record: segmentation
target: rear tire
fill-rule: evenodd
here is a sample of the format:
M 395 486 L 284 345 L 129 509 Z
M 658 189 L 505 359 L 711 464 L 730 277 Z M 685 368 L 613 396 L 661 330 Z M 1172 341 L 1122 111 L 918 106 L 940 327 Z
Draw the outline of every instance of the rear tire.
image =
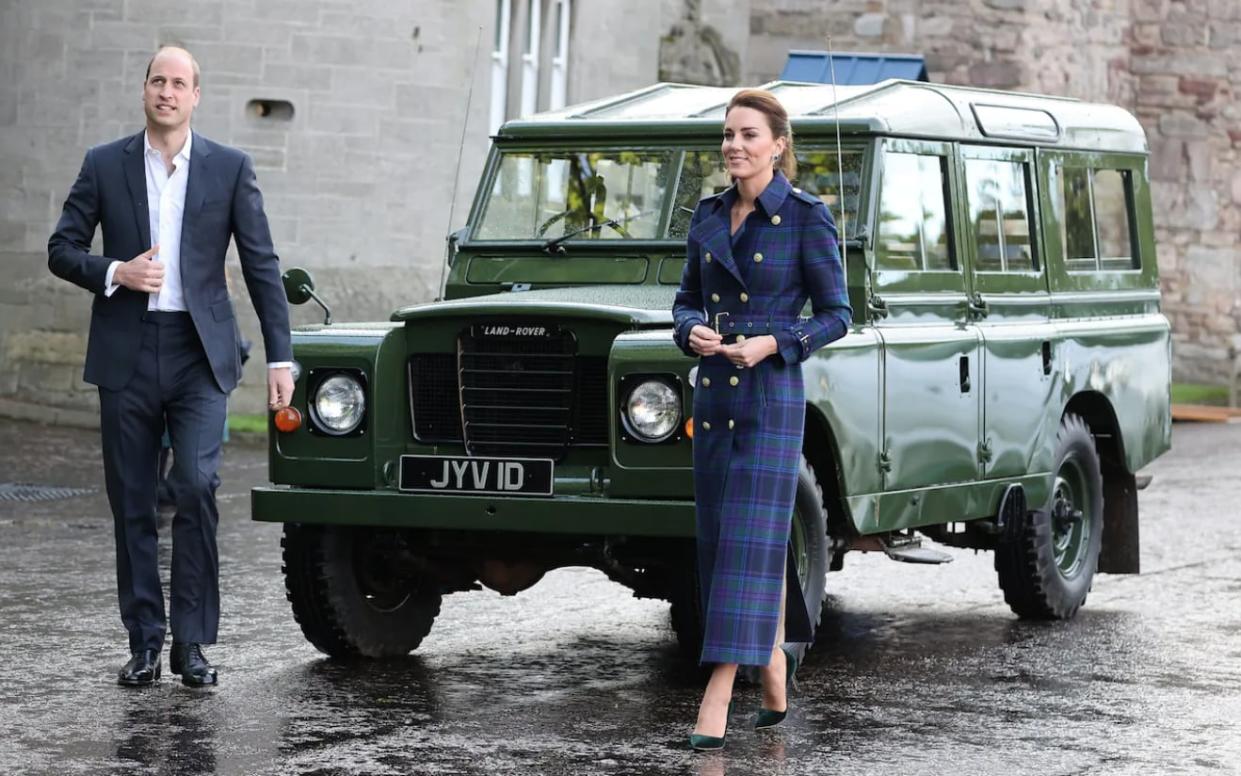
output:
M 827 514 L 823 504 L 822 489 L 813 468 L 803 455 L 800 462 L 790 538 L 800 585 L 812 625 L 818 629 L 826 596 L 826 577 L 829 565 L 829 543 L 827 533 Z M 685 657 L 696 662 L 701 655 L 704 620 L 695 547 L 690 544 L 690 556 L 683 569 L 671 599 L 671 619 L 680 649 Z M 790 647 L 800 662 L 811 645 L 798 643 Z
M 1078 415 L 1066 413 L 1059 428 L 1051 493 L 1046 509 L 1026 513 L 1019 525 L 1011 526 L 995 552 L 995 567 L 1006 602 L 1018 617 L 1032 619 L 1071 619 L 1085 602 L 1097 567 L 1103 531 L 1103 485 L 1100 462 L 1093 437 L 1085 421 Z
M 312 526 L 286 523 L 282 543 L 286 590 L 293 614 L 307 639 L 318 649 L 333 658 L 361 657 L 376 658 L 404 656 L 418 647 L 439 613 L 442 597 L 436 584 L 389 561 L 391 543 L 371 529 L 336 526 Z

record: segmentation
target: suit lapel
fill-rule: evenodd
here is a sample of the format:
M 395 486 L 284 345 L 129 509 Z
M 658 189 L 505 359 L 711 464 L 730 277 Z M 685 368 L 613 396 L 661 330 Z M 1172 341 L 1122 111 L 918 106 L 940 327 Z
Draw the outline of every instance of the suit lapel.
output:
M 131 138 L 124 148 L 123 171 L 130 194 L 142 246 L 146 249 L 151 248 L 150 220 L 147 197 L 145 161 L 144 134 L 141 132 Z
M 746 285 L 732 255 L 729 216 L 727 208 L 721 208 L 717 206 L 716 210 L 707 217 L 698 222 L 690 231 L 690 235 L 698 241 L 704 254 L 709 252 L 713 260 L 719 262 L 738 282 L 744 289 Z
M 202 208 L 209 188 L 210 176 L 209 160 L 210 150 L 208 143 L 202 136 L 194 134 L 191 149 L 182 222 L 180 254 L 183 266 L 193 247 L 192 234 L 198 213 Z

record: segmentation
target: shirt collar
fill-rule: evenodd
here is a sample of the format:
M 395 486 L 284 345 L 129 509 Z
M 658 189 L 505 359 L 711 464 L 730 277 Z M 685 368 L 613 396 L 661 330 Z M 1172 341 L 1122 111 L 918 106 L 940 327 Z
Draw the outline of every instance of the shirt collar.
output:
M 792 188 L 782 171 L 776 171 L 772 180 L 759 196 L 756 201 L 756 207 L 761 208 L 764 215 L 771 216 L 778 212 Z M 734 184 L 719 195 L 718 201 L 725 210 L 730 209 L 736 202 L 739 196 L 736 184 Z
M 187 133 L 185 142 L 183 146 L 174 156 L 174 161 L 179 162 L 189 162 L 192 145 L 193 131 Z M 147 155 L 159 152 L 150 143 L 148 130 L 143 131 L 144 150 Z

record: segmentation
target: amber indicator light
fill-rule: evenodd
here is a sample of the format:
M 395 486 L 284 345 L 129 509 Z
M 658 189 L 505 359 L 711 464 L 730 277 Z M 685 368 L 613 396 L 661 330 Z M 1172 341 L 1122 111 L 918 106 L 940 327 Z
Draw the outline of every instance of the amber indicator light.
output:
M 301 427 L 302 423 L 302 415 L 299 410 L 292 406 L 288 406 L 276 411 L 274 419 L 274 424 L 279 431 L 286 433 L 290 433 L 295 431 Z

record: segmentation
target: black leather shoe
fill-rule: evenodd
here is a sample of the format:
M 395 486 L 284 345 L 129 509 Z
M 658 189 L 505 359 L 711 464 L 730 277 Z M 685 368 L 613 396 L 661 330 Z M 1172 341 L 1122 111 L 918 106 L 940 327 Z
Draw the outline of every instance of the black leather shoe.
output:
M 118 673 L 118 684 L 125 686 L 144 686 L 151 685 L 160 678 L 161 666 L 161 650 L 150 649 L 133 652 L 131 658 Z
M 170 652 L 170 669 L 172 673 L 180 675 L 184 685 L 197 687 L 217 684 L 218 680 L 216 669 L 211 666 L 203 653 L 201 645 L 196 643 L 180 644 L 173 642 Z

